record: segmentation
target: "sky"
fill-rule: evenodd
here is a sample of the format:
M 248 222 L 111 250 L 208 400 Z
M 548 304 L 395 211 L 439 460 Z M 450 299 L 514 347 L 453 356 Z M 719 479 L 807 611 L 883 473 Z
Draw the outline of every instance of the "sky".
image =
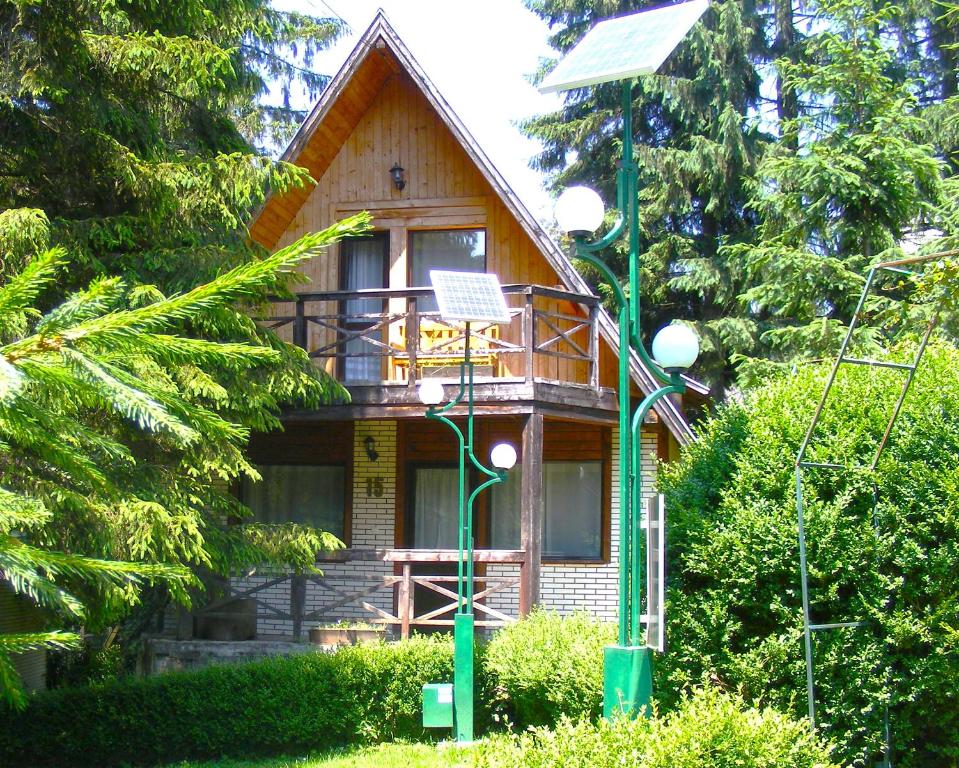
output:
M 340 15 L 354 31 L 312 61 L 313 70 L 334 75 L 380 7 L 423 69 L 531 212 L 542 220 L 550 220 L 552 204 L 542 185 L 542 176 L 528 167 L 528 161 L 538 150 L 538 144 L 522 136 L 515 124 L 521 120 L 556 109 L 560 103 L 557 95 L 541 95 L 525 78 L 536 70 L 541 58 L 556 56 L 547 41 L 549 31 L 545 23 L 525 8 L 519 0 L 327 0 L 274 0 L 275 7 L 320 16 Z

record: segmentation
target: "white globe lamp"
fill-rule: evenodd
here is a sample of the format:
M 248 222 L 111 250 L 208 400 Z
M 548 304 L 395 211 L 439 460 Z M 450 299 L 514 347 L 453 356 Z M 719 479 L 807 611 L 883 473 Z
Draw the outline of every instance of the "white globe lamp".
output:
M 672 373 L 684 371 L 694 364 L 699 354 L 700 349 L 698 336 L 688 325 L 674 324 L 662 328 L 655 336 L 652 343 L 652 355 L 656 362 L 666 371 Z
M 424 405 L 431 406 L 437 405 L 443 401 L 445 395 L 443 386 L 437 379 L 425 379 L 419 384 L 418 391 L 419 399 Z
M 491 451 L 490 458 L 492 464 L 496 469 L 509 470 L 515 465 L 517 458 L 516 450 L 513 446 L 507 443 L 499 443 L 494 446 Z
M 605 211 L 602 200 L 596 192 L 588 187 L 582 186 L 572 186 L 564 190 L 557 200 L 554 209 L 554 216 L 561 230 L 573 236 L 586 236 L 596 231 L 603 222 Z

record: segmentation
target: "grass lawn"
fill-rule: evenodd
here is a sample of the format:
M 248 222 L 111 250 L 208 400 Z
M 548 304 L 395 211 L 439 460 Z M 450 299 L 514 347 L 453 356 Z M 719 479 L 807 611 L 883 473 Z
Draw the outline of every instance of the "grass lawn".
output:
M 267 758 L 259 760 L 222 760 L 197 763 L 180 763 L 167 768 L 468 768 L 472 763 L 469 750 L 452 747 L 438 747 L 428 744 L 385 744 L 369 747 L 340 750 L 322 755 L 303 757 Z

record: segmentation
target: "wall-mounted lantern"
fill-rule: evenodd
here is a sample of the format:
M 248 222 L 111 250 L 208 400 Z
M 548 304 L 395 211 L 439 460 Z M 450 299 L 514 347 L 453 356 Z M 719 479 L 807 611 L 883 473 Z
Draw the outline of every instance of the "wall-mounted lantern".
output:
M 394 186 L 397 191 L 400 191 L 404 189 L 406 184 L 405 175 L 405 169 L 396 162 L 389 170 Z

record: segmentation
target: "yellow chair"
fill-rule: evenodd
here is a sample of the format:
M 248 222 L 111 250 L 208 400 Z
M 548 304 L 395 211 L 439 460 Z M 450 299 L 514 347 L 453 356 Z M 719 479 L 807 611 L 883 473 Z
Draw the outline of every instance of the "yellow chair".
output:
M 418 368 L 440 368 L 460 365 L 465 358 L 465 330 L 430 320 L 421 320 L 419 343 L 416 359 Z M 497 324 L 470 328 L 470 359 L 475 365 L 490 367 L 492 375 L 496 375 L 495 367 L 497 360 L 497 343 L 500 338 L 500 330 Z M 408 380 L 409 357 L 407 341 L 407 324 L 403 323 L 398 326 L 399 336 L 397 341 L 390 344 L 398 352 L 392 356 L 397 380 Z

